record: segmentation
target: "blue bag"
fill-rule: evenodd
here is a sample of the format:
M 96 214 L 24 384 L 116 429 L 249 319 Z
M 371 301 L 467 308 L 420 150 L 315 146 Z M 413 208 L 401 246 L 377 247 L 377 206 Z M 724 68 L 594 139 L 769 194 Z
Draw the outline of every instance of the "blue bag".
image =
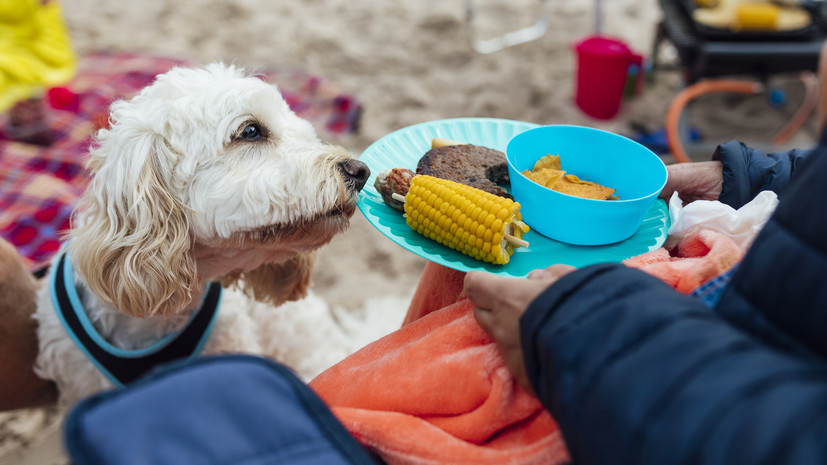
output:
M 202 357 L 186 363 L 171 364 L 123 389 L 103 392 L 78 403 L 67 417 L 64 433 L 67 451 L 74 465 L 219 465 L 253 465 L 276 464 L 302 465 L 375 464 L 381 463 L 345 429 L 319 397 L 287 368 L 264 358 L 246 355 L 229 355 L 217 357 Z

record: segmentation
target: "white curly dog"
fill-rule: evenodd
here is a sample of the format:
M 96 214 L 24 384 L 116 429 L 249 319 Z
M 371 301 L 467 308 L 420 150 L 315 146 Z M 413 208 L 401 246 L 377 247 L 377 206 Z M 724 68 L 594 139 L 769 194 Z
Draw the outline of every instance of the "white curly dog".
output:
M 332 319 L 319 316 L 328 311 L 325 301 L 307 292 L 316 250 L 348 227 L 358 195 L 369 175 L 369 168 L 342 148 L 321 143 L 312 125 L 292 112 L 276 87 L 229 65 L 214 64 L 201 68 L 176 68 L 162 75 L 131 100 L 115 102 L 111 107 L 110 126 L 98 132 L 88 165 L 93 176 L 78 205 L 65 250 L 52 264 L 50 283 L 38 292 L 39 355 L 35 369 L 39 376 L 56 381 L 63 406 L 120 382 L 112 375 L 136 359 L 139 367 L 124 369 L 129 379 L 156 362 L 157 354 L 169 349 L 197 321 L 212 282 L 220 281 L 225 287 L 216 316 L 197 323 L 208 337 L 189 334 L 191 348 L 204 354 L 239 352 L 265 355 L 289 365 L 306 379 L 355 349 L 342 344 Z M 63 303 L 80 309 L 57 312 L 54 304 L 62 299 Z M 70 319 L 82 336 L 69 333 Z M 83 344 L 91 341 L 103 347 L 93 350 Z M 104 354 L 92 361 L 95 350 Z

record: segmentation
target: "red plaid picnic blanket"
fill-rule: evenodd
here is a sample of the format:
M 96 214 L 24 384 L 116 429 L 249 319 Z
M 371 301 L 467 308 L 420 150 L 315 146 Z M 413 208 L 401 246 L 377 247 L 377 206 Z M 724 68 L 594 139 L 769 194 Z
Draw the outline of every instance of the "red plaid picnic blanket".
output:
M 33 270 L 47 263 L 60 246 L 61 235 L 68 227 L 72 209 L 87 180 L 84 164 L 91 138 L 99 123 L 105 120 L 109 105 L 115 100 L 129 97 L 154 80 L 155 76 L 177 65 L 189 65 L 183 61 L 169 58 L 131 54 L 100 52 L 80 58 L 77 75 L 65 87 L 79 97 L 70 111 L 51 109 L 47 111 L 47 123 L 53 143 L 47 147 L 9 140 L 0 140 L 0 236 L 16 246 L 27 266 Z M 259 73 L 267 80 L 277 85 L 288 103 L 297 114 L 313 123 L 321 133 L 331 135 L 351 133 L 357 130 L 362 107 L 354 97 L 344 93 L 329 80 L 294 69 L 268 69 Z M 6 115 L 0 115 L 0 128 L 7 123 Z

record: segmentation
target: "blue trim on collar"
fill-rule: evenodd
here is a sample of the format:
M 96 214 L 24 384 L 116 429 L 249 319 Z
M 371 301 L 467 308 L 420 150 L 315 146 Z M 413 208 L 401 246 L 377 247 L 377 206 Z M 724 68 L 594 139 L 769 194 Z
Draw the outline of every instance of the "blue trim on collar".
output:
M 71 255 L 64 245 L 61 250 L 54 258 L 49 273 L 49 284 L 51 300 L 61 323 L 76 345 L 97 368 L 117 387 L 123 387 L 122 383 L 93 356 L 81 342 L 66 320 L 62 312 L 58 309 L 60 305 L 55 290 L 57 271 L 61 257 L 65 254 L 63 283 L 70 302 L 70 309 L 76 316 L 87 334 L 101 350 L 118 357 L 135 359 L 152 355 L 162 350 L 178 337 L 182 332 L 186 330 L 201 310 L 207 292 L 205 292 L 198 310 L 193 312 L 188 322 L 179 330 L 166 336 L 161 340 L 146 348 L 131 350 L 118 348 L 104 339 L 94 327 L 83 307 L 74 282 Z M 219 292 L 215 310 L 192 352 L 185 360 L 190 360 L 200 354 L 214 326 L 224 293 Z

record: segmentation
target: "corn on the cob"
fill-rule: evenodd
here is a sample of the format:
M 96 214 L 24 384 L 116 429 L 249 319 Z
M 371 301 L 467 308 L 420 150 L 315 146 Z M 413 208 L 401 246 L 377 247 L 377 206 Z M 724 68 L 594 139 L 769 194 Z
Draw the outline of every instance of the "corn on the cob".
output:
M 699 7 L 706 8 L 712 8 L 717 6 L 719 2 L 718 0 L 695 0 L 695 4 Z
M 739 5 L 736 11 L 734 25 L 734 30 L 751 30 L 767 31 L 776 30 L 781 10 L 777 5 L 766 3 L 748 3 Z
M 530 229 L 521 221 L 520 204 L 509 199 L 491 194 L 478 189 L 455 182 L 426 175 L 417 175 L 412 180 L 410 188 L 404 199 L 405 218 L 408 225 L 420 234 L 471 257 L 495 264 L 507 264 L 516 246 L 529 246 L 521 237 Z

